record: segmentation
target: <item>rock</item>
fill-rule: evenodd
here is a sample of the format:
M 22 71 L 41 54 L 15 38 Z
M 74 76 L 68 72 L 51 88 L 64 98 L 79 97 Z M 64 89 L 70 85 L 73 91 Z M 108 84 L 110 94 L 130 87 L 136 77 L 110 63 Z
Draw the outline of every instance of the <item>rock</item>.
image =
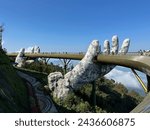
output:
M 100 53 L 99 46 L 99 41 L 97 40 L 93 40 L 88 49 L 87 52 L 84 57 L 73 69 L 63 76 L 60 72 L 58 72 L 50 73 L 48 77 L 48 86 L 51 91 L 53 91 L 53 96 L 58 98 L 62 98 L 62 99 L 67 96 L 69 92 L 72 92 L 72 90 L 76 90 L 80 88 L 83 84 L 92 82 L 93 81 L 102 76 L 103 76 L 112 70 L 115 66 L 116 65 L 104 65 L 96 63 L 93 62 L 94 58 Z M 117 36 L 113 36 L 112 41 L 112 48 L 111 52 L 114 54 L 117 54 L 118 52 L 118 38 Z M 129 46 L 129 40 L 125 40 L 123 44 L 120 52 L 123 52 L 123 54 L 127 53 Z M 110 46 L 109 48 L 109 43 L 110 42 L 106 41 L 104 43 L 104 49 L 106 50 L 103 52 L 109 54 Z
M 63 76 L 61 72 L 53 72 L 55 73 L 51 73 L 48 75 L 48 79 L 49 89 L 52 90 L 58 86 L 57 82 L 58 80 L 63 78 Z
M 48 76 L 48 87 L 52 92 L 53 90 L 53 96 L 56 97 L 62 97 L 67 96 L 68 92 L 69 92 L 69 88 L 66 87 L 69 86 L 69 81 L 68 83 L 67 79 L 64 79 L 62 73 L 60 72 L 53 72 L 55 73 L 50 73 Z

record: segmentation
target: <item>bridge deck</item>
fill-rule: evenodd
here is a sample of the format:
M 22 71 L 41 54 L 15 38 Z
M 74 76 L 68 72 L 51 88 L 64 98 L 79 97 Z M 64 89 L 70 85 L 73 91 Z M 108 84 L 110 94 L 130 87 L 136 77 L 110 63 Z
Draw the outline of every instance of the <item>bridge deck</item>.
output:
M 123 66 L 135 69 L 145 73 L 150 76 L 150 58 L 149 56 L 135 55 L 106 55 L 100 54 L 95 61 L 95 62 L 99 62 L 105 64 L 111 64 Z M 52 53 L 46 54 L 41 53 L 39 54 L 25 54 L 25 57 L 36 58 L 42 57 L 45 58 L 53 58 L 64 59 L 81 60 L 84 56 L 84 54 L 67 54 L 61 53 L 55 54 L 57 53 L 51 54 Z M 17 53 L 14 53 L 10 54 L 6 54 L 10 57 L 16 57 L 17 55 Z

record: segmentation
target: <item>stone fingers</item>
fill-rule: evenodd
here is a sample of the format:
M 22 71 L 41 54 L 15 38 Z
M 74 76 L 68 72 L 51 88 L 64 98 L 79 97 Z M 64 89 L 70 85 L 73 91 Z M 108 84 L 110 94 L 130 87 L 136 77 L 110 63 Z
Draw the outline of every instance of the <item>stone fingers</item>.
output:
M 103 53 L 109 55 L 110 53 L 113 54 L 117 54 L 118 53 L 119 43 L 118 36 L 116 35 L 115 34 L 112 38 L 112 47 L 110 51 L 110 42 L 107 40 L 104 41 L 104 48 Z
M 113 54 L 117 54 L 118 52 L 119 44 L 119 40 L 117 35 L 114 35 L 112 38 L 112 46 L 111 53 Z
M 76 90 L 81 87 L 82 84 L 86 83 L 91 82 L 102 76 L 103 76 L 111 71 L 115 66 L 116 65 L 102 64 L 98 64 L 92 61 L 100 52 L 99 40 L 93 40 L 89 46 L 87 51 L 84 57 L 73 69 L 63 76 L 62 75 L 62 74 L 58 72 L 52 73 L 48 76 L 48 86 L 51 91 L 53 91 L 53 96 L 57 97 L 58 98 L 62 98 L 62 99 L 67 96 L 69 92 L 72 92 L 72 90 Z M 128 52 L 130 41 L 129 39 L 125 39 L 123 43 L 120 52 L 119 49 L 119 41 L 117 35 L 116 35 L 112 37 L 112 47 L 110 50 L 110 44 L 108 40 L 105 40 L 104 43 L 104 49 L 103 53 L 109 55 L 109 54 L 113 54 L 117 55 L 119 51 L 119 53 L 123 53 L 124 54 Z
M 126 54 L 128 52 L 130 44 L 130 39 L 125 39 L 123 42 L 122 46 L 119 52 L 119 54 Z
M 92 62 L 93 58 L 98 55 L 100 51 L 99 42 L 98 40 L 93 40 L 89 46 L 87 51 L 82 61 L 87 61 L 85 62 L 89 61 L 87 62 Z
M 110 54 L 114 54 L 112 55 L 117 54 L 126 54 L 128 52 L 130 44 L 130 39 L 128 39 L 128 38 L 124 40 L 120 50 L 118 53 L 119 47 L 119 40 L 117 35 L 114 35 L 112 38 L 112 47 L 110 51 L 110 44 L 108 40 L 105 40 L 104 43 L 104 49 L 103 53 L 109 55 Z
M 105 40 L 104 43 L 104 48 L 103 53 L 106 54 L 110 54 L 110 44 L 108 40 Z

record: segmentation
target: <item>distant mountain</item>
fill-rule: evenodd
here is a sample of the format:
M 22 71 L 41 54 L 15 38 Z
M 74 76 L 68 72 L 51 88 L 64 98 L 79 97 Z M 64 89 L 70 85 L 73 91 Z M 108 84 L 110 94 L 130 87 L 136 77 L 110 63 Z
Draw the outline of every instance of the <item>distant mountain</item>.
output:
M 128 68 L 117 66 L 116 68 L 115 68 L 110 72 L 106 75 L 104 76 L 109 79 L 113 79 L 115 82 L 120 83 L 121 83 L 130 91 L 134 90 L 135 91 L 139 93 L 140 95 L 145 96 L 145 93 L 142 87 L 135 77 L 131 70 Z M 146 78 L 144 74 L 140 72 L 137 72 L 138 74 L 141 78 L 146 85 L 147 83 Z

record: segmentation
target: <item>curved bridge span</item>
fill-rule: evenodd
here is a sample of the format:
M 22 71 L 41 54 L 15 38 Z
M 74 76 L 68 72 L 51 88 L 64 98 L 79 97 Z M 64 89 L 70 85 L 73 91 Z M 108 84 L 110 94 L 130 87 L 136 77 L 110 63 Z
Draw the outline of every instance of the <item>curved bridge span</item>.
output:
M 147 56 L 141 55 L 137 53 L 137 54 L 117 55 L 109 55 L 99 54 L 96 58 L 95 56 L 94 62 L 104 64 L 110 64 L 122 66 L 126 67 L 131 68 L 135 75 L 137 79 L 138 79 L 142 86 L 144 86 L 142 81 L 135 71 L 133 70 L 135 69 L 140 71 L 146 74 L 148 83 L 146 88 L 144 87 L 143 87 L 147 93 L 148 92 L 149 92 L 142 102 L 132 111 L 130 112 L 150 112 L 150 77 L 150 56 Z M 84 54 L 80 54 L 58 53 L 47 53 L 29 54 L 26 53 L 24 56 L 26 57 L 33 58 L 49 58 L 64 59 L 81 60 L 84 56 Z M 16 57 L 17 55 L 17 53 L 8 53 L 7 55 L 10 57 Z
M 149 56 L 135 55 L 106 55 L 100 54 L 95 58 L 95 62 L 99 62 L 105 64 L 110 64 L 122 66 L 135 69 L 140 71 L 144 73 L 149 76 L 150 76 L 150 58 Z M 25 54 L 25 57 L 36 58 L 49 58 L 64 59 L 81 60 L 84 56 L 84 54 L 62 54 L 64 53 L 46 54 L 41 53 L 37 54 Z M 17 53 L 8 53 L 7 55 L 10 57 L 16 57 L 17 55 Z

